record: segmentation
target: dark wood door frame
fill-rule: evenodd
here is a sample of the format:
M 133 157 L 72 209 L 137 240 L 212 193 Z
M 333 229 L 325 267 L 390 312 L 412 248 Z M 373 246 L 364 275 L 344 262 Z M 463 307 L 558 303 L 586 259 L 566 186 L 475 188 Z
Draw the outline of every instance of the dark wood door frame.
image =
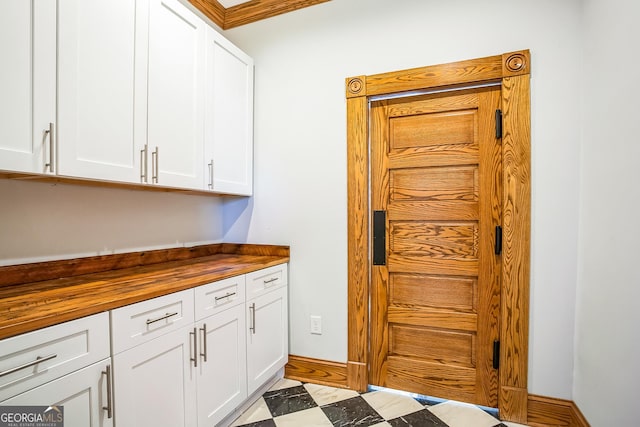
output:
M 500 82 L 502 89 L 503 135 L 502 142 L 503 168 L 503 236 L 500 330 L 499 407 L 501 419 L 522 423 L 527 423 L 527 401 L 530 245 L 530 58 L 528 49 L 494 56 L 446 64 L 373 75 L 346 78 L 347 118 L 348 203 L 348 342 L 347 381 L 349 388 L 362 391 L 368 385 L 369 311 L 371 266 L 369 196 L 369 102 L 372 97 L 462 87 Z

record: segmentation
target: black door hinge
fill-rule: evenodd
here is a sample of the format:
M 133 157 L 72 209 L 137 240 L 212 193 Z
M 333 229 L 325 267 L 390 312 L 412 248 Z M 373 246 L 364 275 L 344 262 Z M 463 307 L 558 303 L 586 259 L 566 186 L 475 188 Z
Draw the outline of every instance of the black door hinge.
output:
M 496 226 L 495 229 L 495 253 L 496 255 L 500 255 L 502 251 L 502 227 L 500 226 Z
M 495 111 L 496 129 L 496 139 L 501 139 L 503 134 L 503 130 L 502 132 L 503 127 L 502 112 L 499 108 Z
M 386 265 L 386 211 L 373 211 L 373 265 Z
M 495 369 L 499 369 L 500 355 L 500 341 L 498 340 L 494 340 L 493 347 L 493 368 Z

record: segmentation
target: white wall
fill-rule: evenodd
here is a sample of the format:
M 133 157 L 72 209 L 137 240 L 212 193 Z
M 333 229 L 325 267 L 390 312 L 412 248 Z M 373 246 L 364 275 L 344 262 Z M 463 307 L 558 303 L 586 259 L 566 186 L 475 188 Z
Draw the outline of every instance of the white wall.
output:
M 574 311 L 576 282 L 579 169 L 579 143 L 580 5 L 580 0 L 484 0 L 336 0 L 228 31 L 227 35 L 256 59 L 255 141 L 255 197 L 249 201 L 236 201 L 225 206 L 225 240 L 291 244 L 290 350 L 293 354 L 345 362 L 347 357 L 346 160 L 344 78 L 474 58 L 527 48 L 532 52 L 532 187 L 533 193 L 530 388 L 532 393 L 563 398 L 572 398 Z M 310 314 L 323 315 L 323 336 L 308 334 Z
M 639 64 L 638 51 L 640 6 L 636 0 L 586 0 L 584 20 L 585 33 L 583 94 L 584 114 L 581 161 L 580 217 L 576 355 L 574 399 L 593 427 L 624 426 L 638 425 L 640 418 L 640 333 L 638 329 L 640 325 L 640 270 L 638 266 L 640 231 L 637 224 L 640 210 L 640 190 L 638 172 L 640 161 L 640 82 L 637 77 Z
M 59 185 L 22 181 L 0 180 L 0 266 L 35 261 L 124 252 L 155 248 L 189 246 L 197 242 L 213 242 L 222 241 L 222 211 L 221 202 L 218 198 L 171 193 L 161 193 L 68 185 Z

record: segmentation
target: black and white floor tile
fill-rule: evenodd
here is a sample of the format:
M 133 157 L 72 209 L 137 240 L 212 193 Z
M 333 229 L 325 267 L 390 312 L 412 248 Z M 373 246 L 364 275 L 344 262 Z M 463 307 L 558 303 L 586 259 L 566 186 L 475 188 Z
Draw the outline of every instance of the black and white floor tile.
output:
M 233 427 L 390 427 L 526 427 L 515 423 L 501 422 L 490 414 L 475 406 L 451 401 L 435 402 L 388 391 L 373 391 L 363 394 L 353 391 L 283 379 L 277 383 L 233 423 Z

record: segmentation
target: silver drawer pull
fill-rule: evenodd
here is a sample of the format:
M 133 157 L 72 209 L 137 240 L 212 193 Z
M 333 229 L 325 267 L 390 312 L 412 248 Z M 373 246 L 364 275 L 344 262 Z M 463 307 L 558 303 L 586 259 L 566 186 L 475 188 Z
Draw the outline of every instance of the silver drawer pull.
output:
M 203 333 L 202 345 L 201 346 L 200 356 L 203 357 L 204 362 L 207 362 L 207 329 L 206 322 L 201 329 L 200 327 L 200 329 Z
M 148 146 L 149 145 L 145 144 L 143 149 L 140 152 L 140 168 L 141 170 L 140 179 L 142 183 L 147 183 L 148 181 L 148 155 L 147 157 L 148 150 Z
M 164 320 L 177 315 L 180 314 L 177 312 L 173 312 L 175 313 L 166 313 L 166 315 L 156 319 L 148 319 L 146 322 L 147 326 L 148 325 Z
M 50 173 L 54 173 L 54 148 L 55 150 L 54 143 L 54 123 L 50 123 L 49 125 L 49 129 L 44 131 L 49 137 L 49 162 L 45 164 L 45 168 L 49 168 Z
M 266 284 L 264 285 L 269 284 L 278 280 L 277 276 L 276 278 L 275 276 L 274 278 L 272 278 L 268 280 L 264 280 L 263 283 Z
M 112 379 L 111 370 L 111 366 L 107 365 L 105 371 L 102 371 L 102 375 L 106 375 L 107 401 L 107 406 L 102 407 L 103 410 L 107 411 L 107 419 L 111 419 L 113 415 L 112 394 L 112 390 L 111 377 Z
M 253 303 L 249 306 L 250 314 L 250 321 L 251 325 L 249 329 L 255 336 L 256 331 L 255 327 L 256 323 L 256 312 L 255 303 Z
M 189 332 L 190 340 L 192 335 L 193 337 L 193 357 L 190 356 L 190 361 L 194 363 L 194 367 L 197 367 L 198 358 L 197 343 L 198 338 L 197 333 L 197 328 L 193 328 L 193 332 Z
M 52 359 L 57 357 L 57 354 L 53 354 L 42 357 L 37 357 L 36 360 L 19 366 L 2 372 L 0 372 L 0 377 L 2 377 L 16 372 L 21 370 L 38 364 Z
M 232 296 L 236 295 L 236 292 L 231 292 L 233 293 L 227 293 L 227 294 L 223 296 L 215 297 L 215 300 L 216 302 L 223 299 L 228 298 Z

